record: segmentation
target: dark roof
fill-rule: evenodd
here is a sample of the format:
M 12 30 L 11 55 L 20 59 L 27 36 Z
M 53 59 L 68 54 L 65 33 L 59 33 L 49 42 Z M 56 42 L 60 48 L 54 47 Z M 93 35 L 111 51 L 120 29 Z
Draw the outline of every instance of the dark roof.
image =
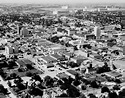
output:
M 33 62 L 27 59 L 23 59 L 22 61 L 27 65 L 28 64 L 33 64 Z
M 8 47 L 9 49 L 9 54 L 13 54 L 14 52 L 12 47 Z
M 21 66 L 25 66 L 25 63 L 21 60 L 17 60 L 17 63 Z
M 51 56 L 57 59 L 59 59 L 63 57 L 56 53 L 54 54 L 51 55 Z
M 64 53 L 60 53 L 62 54 L 70 57 L 71 55 L 71 53 L 67 52 L 62 52 Z
M 49 56 L 46 56 L 41 58 L 43 59 L 49 63 L 52 62 L 56 61 L 57 60 Z
M 73 75 L 74 75 L 74 76 L 78 74 L 75 70 L 67 70 L 67 72 L 68 72 Z
M 47 68 L 53 67 L 55 66 L 51 63 L 47 64 L 46 63 Z
M 63 73 L 58 73 L 56 76 L 62 79 L 63 78 L 69 78 L 69 76 L 67 74 Z
M 87 58 L 83 56 L 79 56 L 72 58 L 78 60 L 80 59 L 87 60 Z
M 122 75 L 121 74 L 117 72 L 113 71 L 112 72 L 108 72 L 104 73 L 114 77 L 118 77 Z

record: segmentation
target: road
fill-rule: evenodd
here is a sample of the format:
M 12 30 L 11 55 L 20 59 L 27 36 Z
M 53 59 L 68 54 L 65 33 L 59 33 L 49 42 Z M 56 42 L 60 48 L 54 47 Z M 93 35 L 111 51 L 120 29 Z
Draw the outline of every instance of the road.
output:
M 43 67 L 47 65 L 42 65 L 38 64 L 37 60 L 38 59 L 34 57 L 34 58 L 31 56 L 25 55 L 24 57 L 30 60 L 35 63 L 34 67 L 39 70 L 42 71 L 44 71 L 44 74 L 39 75 L 41 76 L 41 78 L 46 76 L 47 75 L 51 76 L 52 77 L 56 77 L 57 74 L 60 73 L 64 72 L 65 73 L 68 75 L 73 76 L 71 74 L 67 72 L 67 70 L 72 69 L 73 71 L 73 68 L 64 69 L 57 65 L 56 64 L 54 68 L 52 68 L 53 69 L 55 70 L 53 71 L 49 71 L 49 69 L 51 69 L 51 68 L 48 69 L 45 67 Z M 80 50 L 76 51 L 75 52 L 76 55 L 80 55 L 86 57 L 87 55 L 88 54 Z M 97 65 L 101 65 L 104 63 L 94 60 L 94 58 L 90 57 L 87 59 L 92 60 L 93 64 L 94 65 L 99 64 Z M 59 70 L 60 67 L 62 70 Z

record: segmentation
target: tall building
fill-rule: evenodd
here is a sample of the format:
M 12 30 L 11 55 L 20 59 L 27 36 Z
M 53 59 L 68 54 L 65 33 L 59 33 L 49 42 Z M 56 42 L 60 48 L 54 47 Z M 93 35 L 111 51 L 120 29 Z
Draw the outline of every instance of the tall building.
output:
M 64 9 L 68 9 L 70 7 L 66 6 L 63 6 L 60 8 Z
M 12 47 L 6 46 L 5 47 L 5 52 L 4 53 L 7 58 L 9 58 L 10 54 L 13 54 L 14 53 L 14 49 Z
M 96 37 L 96 39 L 100 39 L 101 35 L 101 31 L 100 27 L 96 26 L 95 25 L 94 32 L 94 33 Z
M 125 44 L 123 47 L 123 55 L 125 55 Z
M 17 27 L 17 33 L 20 34 L 20 29 L 18 24 Z
M 27 29 L 23 27 L 20 32 L 20 36 L 26 37 L 30 34 L 29 33 L 28 29 Z
M 20 32 L 22 28 L 22 26 L 20 24 L 17 24 L 17 32 L 20 36 Z

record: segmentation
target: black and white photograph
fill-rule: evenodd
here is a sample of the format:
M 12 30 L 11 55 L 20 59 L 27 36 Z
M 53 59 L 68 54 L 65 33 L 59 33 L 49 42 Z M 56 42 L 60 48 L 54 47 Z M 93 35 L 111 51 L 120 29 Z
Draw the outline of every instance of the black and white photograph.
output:
M 125 98 L 125 0 L 0 0 L 0 98 Z

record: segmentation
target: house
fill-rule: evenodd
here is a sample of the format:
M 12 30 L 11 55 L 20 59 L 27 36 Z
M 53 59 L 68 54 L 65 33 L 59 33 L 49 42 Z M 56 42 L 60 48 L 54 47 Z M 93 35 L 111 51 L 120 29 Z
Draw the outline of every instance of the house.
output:
M 17 60 L 16 63 L 17 65 L 22 66 L 33 65 L 34 63 L 28 59 L 20 59 L 22 60 Z
M 107 72 L 103 74 L 109 77 L 114 78 L 114 79 L 122 76 L 120 73 L 115 71 L 110 71 L 112 72 Z
M 69 52 L 63 51 L 65 52 L 59 52 L 60 55 L 65 56 L 68 60 L 70 58 L 72 54 Z
M 48 63 L 52 63 L 57 61 L 57 60 L 50 56 L 45 56 L 40 59 L 44 60 L 42 61 L 47 64 Z
M 16 63 L 17 65 L 21 67 L 21 66 L 25 66 L 25 63 L 21 60 L 17 60 Z
M 28 59 L 22 59 L 22 60 L 25 64 L 26 65 L 33 65 L 34 63 Z
M 46 68 L 50 68 L 54 67 L 54 64 L 50 63 L 48 64 L 46 64 Z
M 66 78 L 68 79 L 69 77 L 70 76 L 65 73 L 57 73 L 59 74 L 55 75 L 61 79 Z
M 78 64 L 79 66 L 83 61 L 87 60 L 87 58 L 83 56 L 76 56 L 78 57 L 74 57 L 70 59 L 72 61 Z
M 74 70 L 67 70 L 67 72 L 73 77 L 71 78 L 75 78 L 75 77 L 78 73 Z
M 56 53 L 50 55 L 52 56 L 52 57 L 57 60 L 63 60 L 64 58 L 64 57 Z

